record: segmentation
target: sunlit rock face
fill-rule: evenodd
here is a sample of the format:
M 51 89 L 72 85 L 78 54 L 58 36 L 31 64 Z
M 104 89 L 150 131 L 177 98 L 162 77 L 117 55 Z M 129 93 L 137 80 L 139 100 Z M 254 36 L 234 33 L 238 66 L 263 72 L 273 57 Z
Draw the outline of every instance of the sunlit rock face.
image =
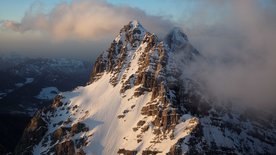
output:
M 81 154 L 94 155 L 103 154 L 107 155 L 114 154 L 141 154 L 145 155 L 160 154 L 176 155 L 185 154 L 273 154 L 275 150 L 276 137 L 274 118 L 269 120 L 264 118 L 254 119 L 249 117 L 245 111 L 235 111 L 231 104 L 215 104 L 215 100 L 207 96 L 203 86 L 200 82 L 185 76 L 182 71 L 184 67 L 197 59 L 201 59 L 199 52 L 190 44 L 186 35 L 178 28 L 173 29 L 162 42 L 156 36 L 146 31 L 138 21 L 132 21 L 121 29 L 118 35 L 111 44 L 109 49 L 103 52 L 97 59 L 89 82 L 87 86 L 78 88 L 70 92 L 61 93 L 49 108 L 38 113 L 32 121 L 43 120 L 46 128 L 38 140 L 31 143 L 29 149 L 33 154 Z M 39 126 L 29 130 L 34 125 L 30 124 L 25 132 L 33 135 L 38 131 Z M 23 138 L 16 151 L 21 153 L 25 139 Z

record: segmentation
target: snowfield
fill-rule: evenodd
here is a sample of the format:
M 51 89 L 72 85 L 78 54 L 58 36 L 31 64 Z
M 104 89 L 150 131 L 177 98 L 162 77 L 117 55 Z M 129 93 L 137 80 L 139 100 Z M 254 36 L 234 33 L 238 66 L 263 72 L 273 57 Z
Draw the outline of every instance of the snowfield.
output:
M 152 141 L 156 141 L 156 134 L 154 134 L 154 127 L 150 122 L 155 118 L 152 116 L 148 117 L 144 115 L 141 115 L 141 110 L 151 99 L 152 93 L 148 92 L 138 97 L 134 96 L 135 89 L 141 86 L 140 85 L 132 87 L 122 94 L 120 92 L 123 82 L 138 71 L 139 59 L 147 46 L 147 43 L 143 43 L 137 48 L 130 47 L 126 57 L 125 64 L 120 71 L 118 78 L 119 83 L 115 87 L 109 83 L 112 77 L 112 73 L 104 73 L 98 80 L 87 86 L 83 87 L 79 87 L 72 92 L 65 92 L 60 94 L 63 98 L 61 103 L 69 103 L 68 107 L 77 107 L 77 110 L 71 109 L 69 113 L 58 109 L 55 114 L 55 117 L 48 121 L 50 128 L 46 135 L 48 135 L 56 130 L 60 126 L 54 127 L 52 125 L 70 118 L 72 121 L 71 125 L 82 121 L 88 126 L 89 131 L 85 133 L 76 135 L 71 139 L 79 139 L 84 137 L 88 137 L 88 144 L 84 147 L 84 151 L 89 155 L 97 155 L 104 154 L 106 155 L 117 154 L 118 150 L 122 148 L 129 150 L 136 150 L 138 155 L 143 153 L 141 152 L 148 149 L 163 152 L 169 152 L 170 147 L 176 143 L 179 139 L 189 135 L 192 130 L 198 123 L 198 119 L 187 114 L 175 128 L 175 132 L 167 134 L 173 134 L 174 138 L 172 139 L 168 137 L 167 138 L 157 137 L 163 140 L 158 143 L 152 143 Z M 149 128 L 147 131 L 141 131 L 142 129 L 135 131 L 134 130 L 140 120 L 144 120 Z M 47 150 L 50 146 L 42 146 L 41 142 L 39 145 L 34 148 L 34 153 L 39 154 Z M 46 89 L 41 92 L 40 98 L 45 98 L 51 89 Z M 114 40 L 118 42 L 123 39 L 120 35 Z M 138 139 L 143 141 L 137 142 Z M 159 56 L 155 52 L 154 55 Z M 183 146 L 187 150 L 187 146 Z M 124 116 L 121 118 L 118 116 Z
M 137 154 L 199 154 L 270 154 L 275 151 L 276 138 L 275 125 L 268 123 L 268 128 L 247 117 L 241 108 L 237 112 L 231 104 L 214 104 L 216 100 L 203 93 L 201 82 L 191 79 L 180 71 L 179 67 L 187 65 L 199 55 L 198 51 L 189 43 L 186 35 L 178 28 L 172 30 L 164 42 L 160 42 L 155 36 L 149 33 L 136 21 L 132 21 L 122 29 L 107 51 L 104 51 L 96 61 L 92 75 L 94 75 L 86 86 L 76 88 L 75 90 L 61 93 L 55 98 L 52 106 L 38 114 L 34 120 L 44 119 L 40 123 L 47 123 L 45 132 L 38 145 L 32 144 L 32 151 L 35 155 L 62 152 L 63 150 L 91 155 Z M 57 91 L 53 86 L 42 90 L 38 97 L 43 98 L 52 97 L 50 92 Z M 43 127 L 39 127 L 34 131 L 39 131 Z M 184 61 L 174 61 L 179 58 Z M 33 129 L 31 125 L 31 134 Z
M 49 100 L 55 99 L 54 98 L 60 91 L 55 87 L 45 87 L 47 88 L 42 88 L 42 90 L 40 92 L 37 96 L 34 96 L 38 99 Z

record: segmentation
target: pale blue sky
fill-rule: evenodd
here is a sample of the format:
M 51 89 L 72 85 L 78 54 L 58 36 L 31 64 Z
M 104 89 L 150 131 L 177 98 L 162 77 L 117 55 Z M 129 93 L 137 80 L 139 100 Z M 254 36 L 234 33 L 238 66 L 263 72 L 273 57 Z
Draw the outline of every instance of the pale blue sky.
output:
M 236 38 L 230 41 L 236 42 L 237 38 L 243 38 L 231 34 L 246 32 L 251 26 L 254 31 L 257 28 L 264 30 L 264 27 L 275 27 L 276 4 L 276 0 L 101 0 L 4 0 L 0 0 L 0 52 L 11 52 L 15 51 L 20 53 L 39 56 L 46 55 L 71 55 L 77 56 L 81 55 L 87 57 L 88 54 L 95 56 L 101 51 L 107 48 L 110 42 L 118 32 L 120 28 L 130 20 L 137 19 L 147 28 L 156 34 L 167 33 L 171 27 L 176 26 L 182 27 L 188 35 L 190 39 L 196 46 L 202 43 L 209 42 L 210 36 L 219 37 L 218 41 L 229 38 Z M 53 8 L 57 8 L 61 2 L 67 2 L 67 6 L 71 7 L 72 1 L 84 8 L 83 9 L 66 11 L 62 10 L 53 13 Z M 37 14 L 29 14 L 25 15 L 26 11 L 30 11 L 32 4 L 42 4 L 45 15 L 42 17 Z M 89 2 L 86 6 L 82 6 L 83 2 Z M 202 40 L 205 36 L 207 40 Z M 90 53 L 95 50 L 95 54 Z M 103 2 L 103 6 L 99 5 Z M 103 31 L 102 26 L 105 26 Z M 96 13 L 92 11 L 94 9 Z
M 167 17 L 172 19 L 177 20 L 184 17 L 189 16 L 189 11 L 190 11 L 195 7 L 195 3 L 199 0 L 143 0 L 105 0 L 108 2 L 115 5 L 127 5 L 132 7 L 136 7 L 142 10 L 151 15 L 158 15 L 167 16 Z M 27 11 L 30 6 L 36 2 L 41 2 L 46 10 L 50 10 L 52 8 L 57 4 L 63 2 L 69 2 L 73 0 L 1 0 L 0 5 L 0 20 L 7 20 L 5 19 L 20 21 L 23 16 L 24 16 L 25 11 Z M 261 0 L 260 2 L 265 6 L 271 6 L 271 4 L 276 4 L 272 2 L 275 0 Z
M 180 14 L 184 11 L 187 13 L 193 6 L 193 1 L 187 0 L 182 2 L 177 0 L 177 1 L 166 0 L 162 1 L 158 0 L 141 0 L 137 1 L 119 0 L 107 0 L 107 2 L 108 2 L 115 5 L 127 5 L 132 7 L 136 7 L 144 11 L 148 14 L 153 15 L 160 15 L 165 16 L 168 18 L 176 20 L 180 18 Z M 1 0 L 0 4 L 0 20 L 11 20 L 20 21 L 24 15 L 25 12 L 29 9 L 31 5 L 37 2 L 38 2 L 42 3 L 44 8 L 46 11 L 51 9 L 56 5 L 59 3 L 64 2 L 69 2 L 73 0 L 43 0 L 45 1 L 39 0 Z
M 184 15 L 182 13 L 185 11 L 186 14 L 188 14 L 190 9 L 192 9 L 194 3 L 193 2 L 195 1 L 187 0 L 181 1 L 177 0 L 173 1 L 174 0 L 138 0 L 134 1 L 122 0 L 106 0 L 109 2 L 116 5 L 126 5 L 126 4 L 130 6 L 139 8 L 143 10 L 147 13 L 152 15 L 156 15 L 169 16 L 167 17 L 172 18 L 175 20 L 179 19 L 179 18 Z
M 43 4 L 44 4 L 45 9 L 50 9 L 54 7 L 57 4 L 61 2 L 64 2 L 65 0 L 43 0 L 45 1 L 39 0 L 1 0 L 0 5 L 0 20 L 11 20 L 20 21 L 24 15 L 24 14 L 30 7 L 30 6 L 36 2 L 40 2 Z M 68 1 L 70 1 L 71 0 L 66 0 Z

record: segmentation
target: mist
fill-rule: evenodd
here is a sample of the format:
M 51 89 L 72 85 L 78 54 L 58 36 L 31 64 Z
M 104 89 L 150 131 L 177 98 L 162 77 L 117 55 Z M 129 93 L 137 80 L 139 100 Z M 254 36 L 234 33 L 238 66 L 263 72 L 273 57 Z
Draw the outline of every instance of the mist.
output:
M 93 60 L 104 50 L 106 50 L 121 28 L 131 20 L 135 19 L 139 20 L 148 31 L 153 32 L 161 38 L 174 26 L 179 26 L 183 28 L 193 46 L 199 51 L 206 61 L 195 61 L 183 70 L 186 74 L 203 82 L 206 86 L 209 93 L 223 100 L 237 100 L 248 105 L 267 107 L 275 106 L 276 96 L 276 46 L 275 42 L 276 38 L 276 2 L 273 0 L 216 0 L 175 1 L 175 3 L 190 3 L 191 8 L 188 10 L 179 10 L 179 19 L 173 21 L 164 16 L 149 15 L 139 8 L 135 8 L 125 5 L 116 6 L 104 1 L 94 1 L 76 0 L 69 3 L 60 3 L 48 12 L 39 11 L 44 7 L 41 3 L 36 3 L 28 9 L 20 22 L 15 21 L 5 20 L 1 22 L 0 39 L 0 52 L 14 51 L 28 55 L 34 56 L 71 57 L 78 57 Z
M 186 31 L 189 35 L 192 43 L 200 52 L 205 60 L 199 59 L 191 64 L 182 71 L 204 83 L 208 92 L 219 100 L 226 101 L 234 100 L 239 102 L 236 103 L 257 107 L 261 109 L 266 108 L 276 107 L 276 46 L 275 42 L 276 38 L 276 33 L 275 29 L 276 25 L 276 9 L 275 4 L 267 6 L 262 5 L 261 1 L 255 0 L 251 0 L 237 1 L 235 0 L 230 2 L 226 1 L 198 2 L 200 7 L 196 9 L 190 19 L 191 27 L 186 27 Z M 215 24 L 205 21 L 211 16 L 220 14 L 218 18 L 214 19 Z M 224 8 L 224 10 L 217 9 L 215 12 L 215 8 Z
M 139 8 L 135 8 L 125 5 L 116 6 L 104 1 L 97 0 L 93 1 L 81 0 L 74 0 L 69 3 L 63 2 L 57 5 L 51 10 L 48 12 L 43 12 L 43 4 L 38 2 L 34 3 L 26 12 L 21 21 L 17 22 L 18 21 L 5 20 L 1 21 L 0 40 L 1 51 L 16 51 L 27 55 L 36 56 L 56 56 L 73 57 L 90 58 L 95 59 L 102 51 L 107 49 L 110 44 L 119 32 L 121 28 L 132 20 L 139 20 L 147 30 L 155 33 L 162 37 L 174 25 L 173 22 L 161 16 L 149 15 Z

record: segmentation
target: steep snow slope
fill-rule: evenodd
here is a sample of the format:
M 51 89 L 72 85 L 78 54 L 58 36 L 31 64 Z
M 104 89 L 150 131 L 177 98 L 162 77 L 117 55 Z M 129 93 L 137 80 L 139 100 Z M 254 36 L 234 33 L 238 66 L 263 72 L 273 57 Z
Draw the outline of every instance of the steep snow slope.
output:
M 74 91 L 62 93 L 56 97 L 51 107 L 46 108 L 38 112 L 26 130 L 16 150 L 16 154 L 23 153 L 44 154 L 82 154 L 94 155 L 103 154 L 107 155 L 116 154 L 208 154 L 273 154 L 275 150 L 276 135 L 273 120 L 265 121 L 266 126 L 259 122 L 252 120 L 241 112 L 234 111 L 232 105 L 224 104 L 218 105 L 213 103 L 214 101 L 204 94 L 204 90 L 198 81 L 186 77 L 181 68 L 196 59 L 202 59 L 198 51 L 191 46 L 186 35 L 178 28 L 173 29 L 163 41 L 159 41 L 156 36 L 148 32 L 136 21 L 132 21 L 121 29 L 120 33 L 112 43 L 110 48 L 99 56 L 94 66 L 93 73 L 88 85 L 84 87 L 78 87 Z
M 106 73 L 104 73 L 100 79 L 85 87 L 81 87 L 71 92 L 62 93 L 61 96 L 65 97 L 60 101 L 63 103 L 69 103 L 68 107 L 78 107 L 77 110 L 72 110 L 66 114 L 63 110 L 57 109 L 54 115 L 55 117 L 50 119 L 48 125 L 51 127 L 46 134 L 54 132 L 59 126 L 55 128 L 51 128 L 52 125 L 71 117 L 72 124 L 79 122 L 83 122 L 91 130 L 85 133 L 72 138 L 77 139 L 87 137 L 88 144 L 83 150 L 88 154 L 116 154 L 120 148 L 124 148 L 128 150 L 137 150 L 141 154 L 142 150 L 151 149 L 163 152 L 169 152 L 170 147 L 180 139 L 186 136 L 190 133 L 190 130 L 185 131 L 185 128 L 191 128 L 198 122 L 190 123 L 193 118 L 189 115 L 185 115 L 181 123 L 176 126 L 174 135 L 175 139 L 170 139 L 168 138 L 161 143 L 155 145 L 151 144 L 155 137 L 153 133 L 153 126 L 149 123 L 149 129 L 141 139 L 141 143 L 137 143 L 137 134 L 132 130 L 140 120 L 144 120 L 148 122 L 153 118 L 144 118 L 144 116 L 140 114 L 141 110 L 151 99 L 152 93 L 148 92 L 142 96 L 136 97 L 133 96 L 134 92 L 137 87 L 134 87 L 122 95 L 120 91 L 123 83 L 120 83 L 114 87 L 108 82 L 113 75 Z M 45 150 L 51 146 L 42 147 L 43 142 L 34 149 L 35 154 L 39 154 L 43 150 Z M 137 61 L 133 61 L 130 66 L 130 70 L 137 70 Z M 120 119 L 116 118 L 122 114 L 124 114 L 124 118 Z M 126 74 L 126 78 L 131 75 Z M 141 49 L 142 52 L 145 49 Z

